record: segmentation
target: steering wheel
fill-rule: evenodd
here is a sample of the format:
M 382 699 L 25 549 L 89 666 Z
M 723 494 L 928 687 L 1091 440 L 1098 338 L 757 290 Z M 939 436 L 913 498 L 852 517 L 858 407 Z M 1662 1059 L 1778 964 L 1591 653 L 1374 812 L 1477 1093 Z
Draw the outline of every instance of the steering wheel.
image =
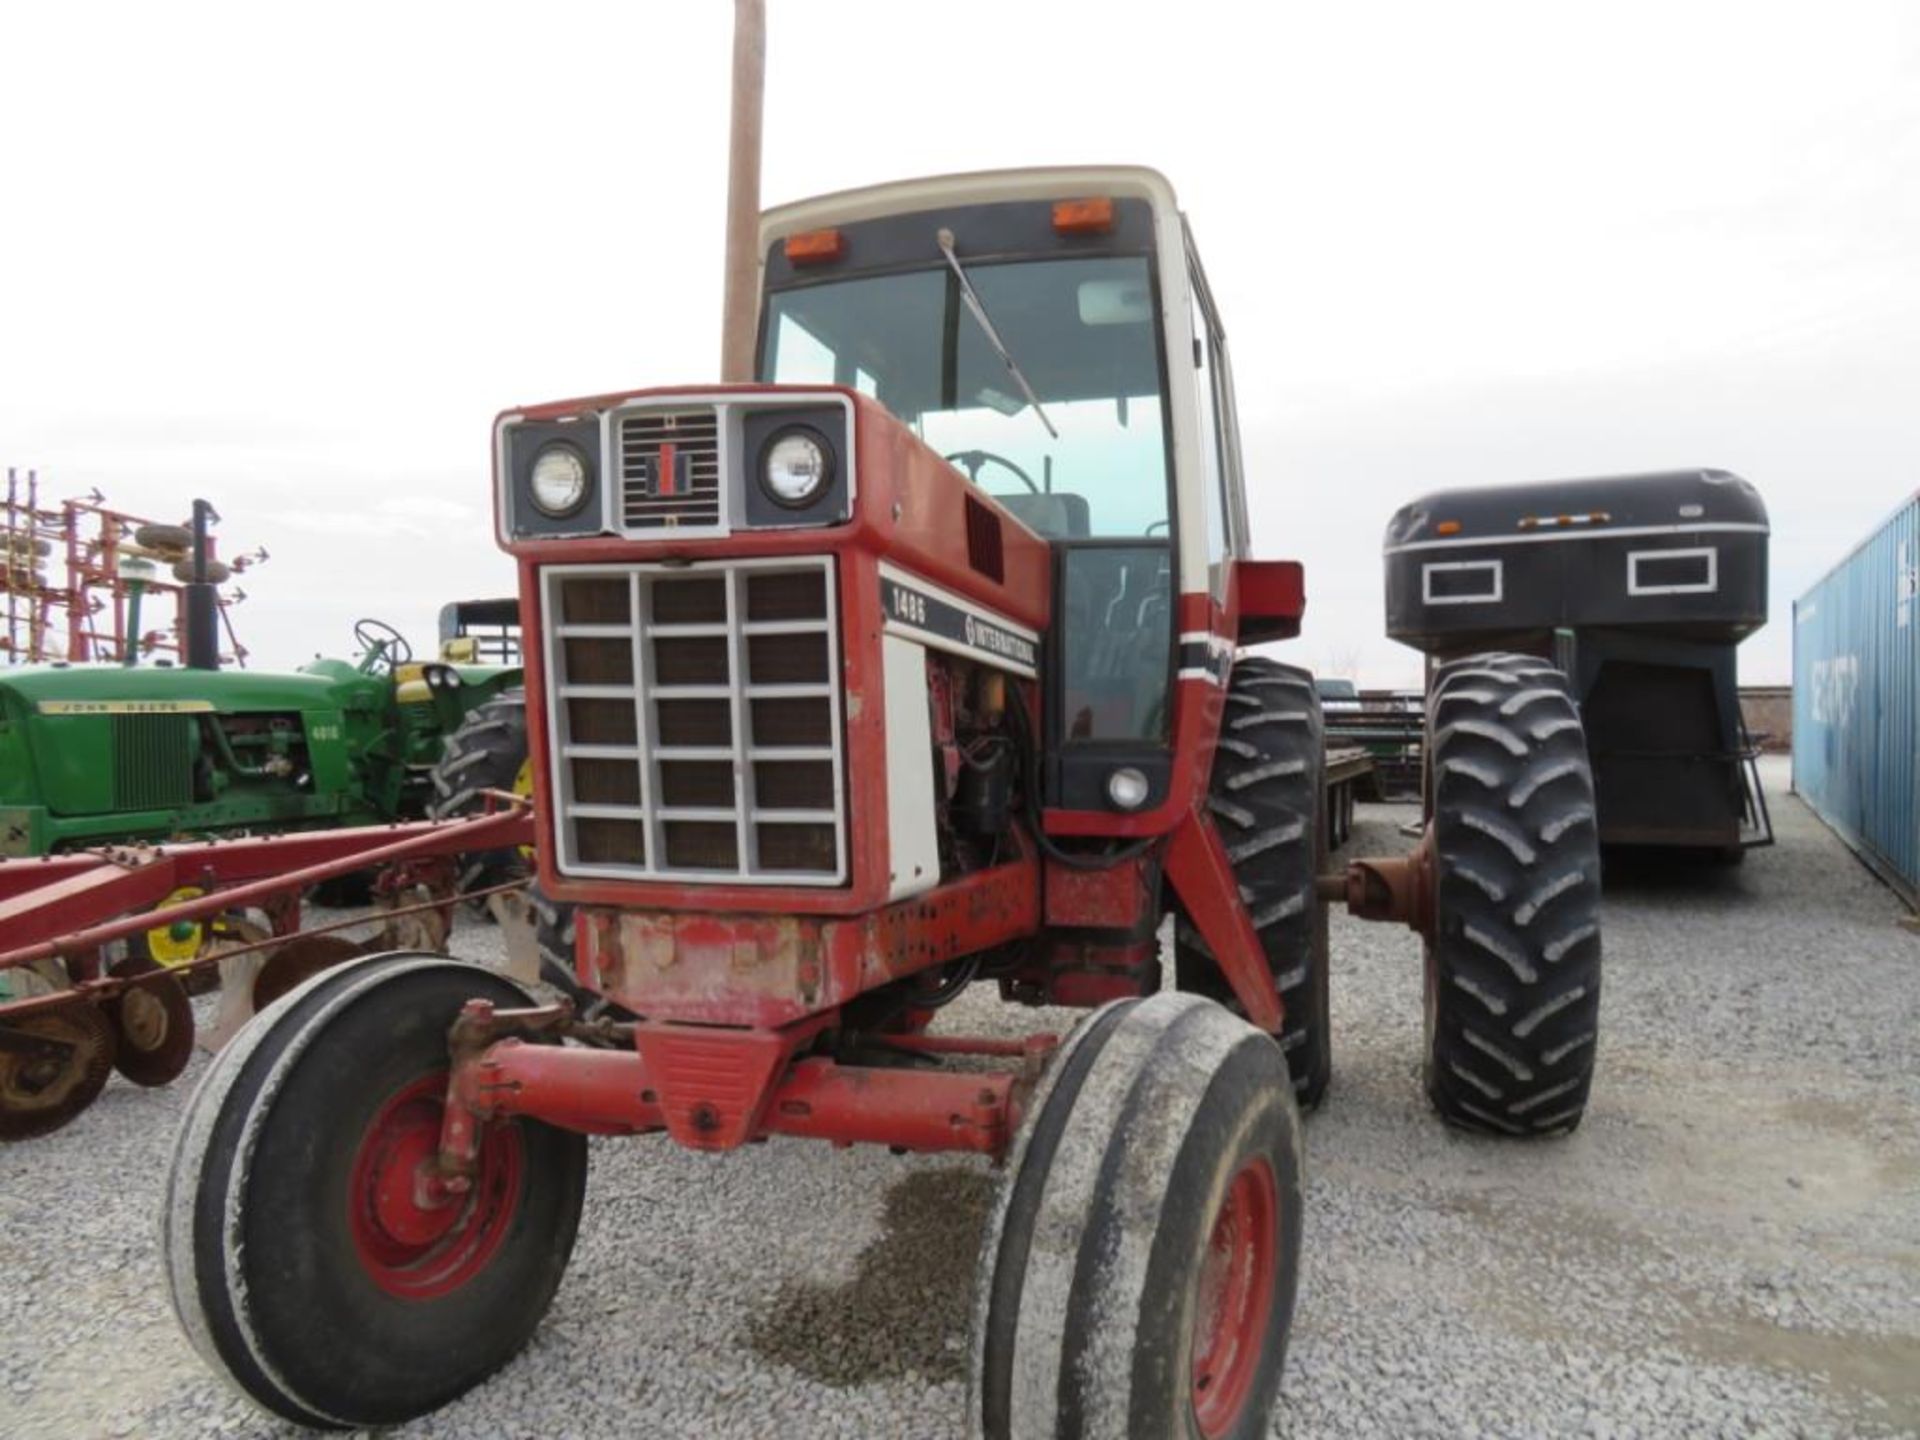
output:
M 977 484 L 980 470 L 989 463 L 998 465 L 1012 472 L 1024 483 L 1030 492 L 1037 495 L 1042 493 L 1029 474 L 1015 462 L 995 452 L 977 449 L 957 451 L 942 457 L 950 463 L 956 462 L 965 468 L 970 481 Z
M 395 628 L 385 622 L 369 618 L 361 618 L 354 623 L 352 635 L 364 652 L 360 665 L 362 671 L 370 673 L 382 668 L 389 670 L 414 658 L 409 643 Z

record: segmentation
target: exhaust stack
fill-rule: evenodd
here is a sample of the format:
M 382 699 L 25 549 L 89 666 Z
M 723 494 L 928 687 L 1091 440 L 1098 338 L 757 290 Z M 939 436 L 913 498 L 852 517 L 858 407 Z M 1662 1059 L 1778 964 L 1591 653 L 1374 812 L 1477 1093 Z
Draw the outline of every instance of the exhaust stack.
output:
M 192 580 L 184 588 L 185 660 L 189 668 L 213 671 L 219 668 L 219 612 L 216 586 L 207 580 L 208 524 L 220 518 L 211 504 L 201 498 L 193 502 Z

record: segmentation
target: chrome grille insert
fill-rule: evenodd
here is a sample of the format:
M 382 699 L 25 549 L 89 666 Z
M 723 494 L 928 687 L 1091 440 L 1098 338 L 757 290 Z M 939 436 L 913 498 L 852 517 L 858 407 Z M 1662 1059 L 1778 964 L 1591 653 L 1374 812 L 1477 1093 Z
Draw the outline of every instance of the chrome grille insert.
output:
M 719 424 L 716 410 L 709 405 L 696 408 L 628 413 L 619 418 L 618 450 L 621 490 L 620 521 L 627 531 L 720 527 L 721 517 Z
M 687 566 L 551 566 L 542 575 L 558 866 L 563 873 L 588 877 L 780 884 L 838 884 L 847 874 L 840 668 L 832 559 L 711 561 Z

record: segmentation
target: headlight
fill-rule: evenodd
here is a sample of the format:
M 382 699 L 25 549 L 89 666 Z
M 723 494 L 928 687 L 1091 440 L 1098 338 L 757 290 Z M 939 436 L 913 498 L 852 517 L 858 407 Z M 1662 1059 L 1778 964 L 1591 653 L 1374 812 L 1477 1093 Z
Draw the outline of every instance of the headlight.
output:
M 760 479 L 762 489 L 775 503 L 788 508 L 799 509 L 810 505 L 820 497 L 832 481 L 831 452 L 822 437 L 809 429 L 795 428 L 779 433 L 765 449 Z
M 543 513 L 554 518 L 564 517 L 578 510 L 586 499 L 591 476 L 584 456 L 570 444 L 558 443 L 546 446 L 535 458 L 530 477 L 530 493 L 533 504 Z

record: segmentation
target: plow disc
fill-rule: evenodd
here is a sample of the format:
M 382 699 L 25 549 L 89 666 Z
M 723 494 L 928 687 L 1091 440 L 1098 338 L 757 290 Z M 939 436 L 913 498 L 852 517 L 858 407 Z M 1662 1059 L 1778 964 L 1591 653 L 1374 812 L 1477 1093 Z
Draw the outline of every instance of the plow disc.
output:
M 0 1025 L 0 1140 L 18 1140 L 44 1135 L 62 1127 L 90 1105 L 104 1086 L 114 1066 L 117 1032 L 103 1013 L 91 1003 L 80 1001 Z
M 253 981 L 251 996 L 254 1012 L 263 1010 L 313 976 L 366 952 L 361 944 L 338 935 L 319 934 L 294 939 L 277 948 L 266 961 Z
M 104 1003 L 102 1008 L 115 1031 L 116 1043 L 113 1066 L 135 1084 L 150 1087 L 168 1084 L 186 1068 L 194 1047 L 194 1020 L 191 1003 L 180 981 L 152 962 L 130 956 L 114 965 L 108 973 L 113 976 L 145 977 Z

